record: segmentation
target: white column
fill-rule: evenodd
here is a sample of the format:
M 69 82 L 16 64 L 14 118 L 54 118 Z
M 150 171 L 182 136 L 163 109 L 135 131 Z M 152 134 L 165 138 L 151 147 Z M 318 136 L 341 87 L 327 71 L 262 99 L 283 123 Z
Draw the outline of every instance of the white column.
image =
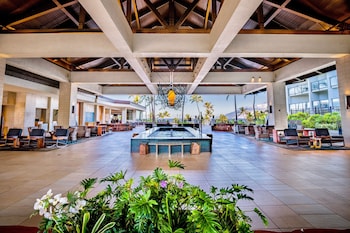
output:
M 60 85 L 59 101 L 58 118 L 58 125 L 62 125 L 64 127 L 75 126 L 79 123 L 76 122 L 77 106 L 77 91 L 78 89 L 76 84 L 61 82 Z
M 51 131 L 53 130 L 53 102 L 52 97 L 48 97 L 47 106 L 46 114 L 46 118 L 48 122 L 48 130 Z
M 3 118 L 2 107 L 3 102 L 4 86 L 5 78 L 6 60 L 4 59 L 0 59 L 0 124 Z M 3 125 L 0 125 L 0 137 L 2 136 L 3 132 Z
M 345 143 L 346 145 L 350 145 L 350 108 L 346 108 L 346 104 L 350 104 L 350 103 L 346 103 L 346 96 L 350 96 L 350 55 L 344 57 L 337 59 L 336 63 L 336 67 L 338 80 L 339 100 L 340 104 L 341 119 L 342 129 L 342 133 L 344 137 Z
M 275 83 L 271 83 L 267 84 L 267 101 L 269 113 L 268 114 L 268 124 L 270 125 L 274 125 L 274 128 L 279 130 L 280 129 L 284 129 L 288 127 L 287 114 L 286 102 L 286 98 L 285 83 L 283 82 L 277 82 Z M 270 109 L 270 105 L 271 107 L 271 112 Z
M 79 119 L 78 124 L 81 125 L 85 125 L 85 103 L 83 102 L 79 102 L 79 112 L 76 114 L 79 114 Z
M 107 124 L 110 124 L 111 122 L 112 109 L 111 108 L 107 108 L 106 110 L 105 108 L 105 120 Z
M 132 119 L 133 117 L 132 121 L 135 122 L 136 122 L 137 117 L 136 113 L 137 115 L 137 110 L 132 110 Z
M 122 123 L 126 123 L 127 119 L 127 108 L 124 108 L 122 111 L 122 120 L 121 118 Z

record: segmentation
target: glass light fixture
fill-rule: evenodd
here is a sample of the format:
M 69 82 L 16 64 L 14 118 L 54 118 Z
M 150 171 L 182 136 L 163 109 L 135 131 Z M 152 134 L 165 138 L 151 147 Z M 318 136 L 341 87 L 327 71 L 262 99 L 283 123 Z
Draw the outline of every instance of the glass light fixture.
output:
M 187 91 L 187 86 L 185 85 L 174 85 L 173 82 L 173 72 L 171 72 L 170 75 L 170 85 L 158 85 L 158 95 L 156 101 L 162 105 L 162 108 L 172 108 L 176 110 L 181 108 L 184 103 L 185 96 Z

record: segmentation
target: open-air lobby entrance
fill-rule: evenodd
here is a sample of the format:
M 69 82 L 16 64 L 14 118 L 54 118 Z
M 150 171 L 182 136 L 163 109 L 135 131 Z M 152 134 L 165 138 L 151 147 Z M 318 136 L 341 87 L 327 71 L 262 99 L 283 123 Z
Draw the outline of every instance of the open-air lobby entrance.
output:
M 0 0 L 0 140 L 7 144 L 9 133 L 21 132 L 16 136 L 12 135 L 12 149 L 0 149 L 0 226 L 9 225 L 38 226 L 40 218 L 30 218 L 35 200 L 43 196 L 50 188 L 55 193 L 65 193 L 78 189 L 80 181 L 89 177 L 103 177 L 122 170 L 127 170 L 127 176 L 137 180 L 159 167 L 167 169 L 168 159 L 178 160 L 186 166 L 183 173 L 188 182 L 209 190 L 211 186 L 226 187 L 234 183 L 246 185 L 254 190 L 253 201 L 238 204 L 253 218 L 252 228 L 279 232 L 314 228 L 350 229 L 350 149 L 350 50 L 350 13 L 349 0 L 152 0 Z M 198 153 L 188 153 L 193 141 L 180 140 L 175 143 L 161 142 L 157 139 L 149 139 L 150 150 L 139 151 L 144 142 L 142 132 L 148 126 L 144 123 L 157 124 L 155 108 L 163 107 L 162 111 L 180 111 L 171 119 L 184 122 L 184 116 L 188 114 L 196 125 L 198 119 L 206 119 L 203 133 L 209 134 L 201 142 L 206 143 Z M 254 96 L 251 114 L 255 125 L 264 130 L 256 131 L 252 124 L 241 130 L 247 134 L 254 133 L 256 138 L 233 133 L 231 125 L 213 125 L 214 132 L 208 125 L 210 120 L 231 113 L 238 97 Z M 341 134 L 331 137 L 324 123 L 317 127 L 289 128 L 288 116 L 292 113 L 324 114 L 322 110 L 337 113 L 339 118 L 330 129 Z M 227 104 L 227 112 L 216 112 L 209 102 L 199 102 L 201 95 L 224 96 L 235 100 Z M 263 123 L 256 123 L 255 95 L 266 92 Z M 269 224 L 266 228 L 252 211 L 256 206 L 268 218 Z M 190 98 L 196 99 L 196 115 L 183 111 Z M 116 95 L 135 97 L 133 101 L 119 100 Z M 298 145 L 279 146 L 283 138 L 285 144 L 292 141 Z M 206 110 L 200 111 L 198 104 L 206 106 Z M 308 139 L 310 128 L 316 133 Z M 342 143 L 340 147 L 330 148 L 333 144 Z M 30 148 L 32 139 L 37 148 Z
M 253 229 L 283 231 L 290 231 L 298 229 L 321 228 L 350 229 L 350 150 L 314 150 L 296 151 L 279 147 L 256 139 L 227 132 L 211 131 L 210 127 L 204 127 L 203 132 L 213 134 L 213 146 L 212 153 L 202 153 L 198 155 L 172 153 L 171 159 L 181 161 L 186 167 L 182 172 L 188 182 L 198 185 L 205 190 L 209 190 L 210 186 L 226 187 L 234 183 L 247 185 L 254 190 L 253 202 L 238 204 L 253 217 Z M 128 177 L 132 177 L 138 180 L 140 176 L 148 176 L 156 166 L 167 169 L 168 153 L 163 153 L 157 156 L 153 153 L 146 155 L 130 154 L 130 139 L 134 133 L 143 130 L 143 126 L 138 126 L 132 131 L 114 132 L 102 137 L 94 137 L 63 148 L 47 151 L 11 151 L 1 152 L 0 161 L 1 178 L 0 183 L 0 225 L 15 225 L 38 226 L 39 218 L 29 219 L 35 200 L 43 195 L 50 189 L 55 193 L 65 193 L 70 190 L 77 190 L 80 180 L 90 177 L 104 177 L 121 170 L 127 170 Z M 255 214 L 248 212 L 257 206 L 267 217 L 270 224 L 265 228 Z

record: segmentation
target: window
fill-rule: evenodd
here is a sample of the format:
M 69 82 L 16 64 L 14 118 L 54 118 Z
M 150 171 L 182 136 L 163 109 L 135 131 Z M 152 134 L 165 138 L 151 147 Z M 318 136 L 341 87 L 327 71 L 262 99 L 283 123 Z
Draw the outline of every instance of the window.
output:
M 320 108 L 328 108 L 329 107 L 329 103 L 328 100 L 321 100 L 320 103 Z
M 303 84 L 301 85 L 289 88 L 289 95 L 292 96 L 306 94 L 308 93 L 308 86 L 307 84 Z
M 326 79 L 321 79 L 323 80 L 316 81 L 311 83 L 311 87 L 312 91 L 317 91 L 324 90 L 328 88 L 327 81 Z
M 337 88 L 338 86 L 338 81 L 336 76 L 334 76 L 330 78 L 330 84 L 332 88 Z
M 335 107 L 339 107 L 340 106 L 339 99 L 340 98 L 336 98 L 332 99 L 332 106 Z

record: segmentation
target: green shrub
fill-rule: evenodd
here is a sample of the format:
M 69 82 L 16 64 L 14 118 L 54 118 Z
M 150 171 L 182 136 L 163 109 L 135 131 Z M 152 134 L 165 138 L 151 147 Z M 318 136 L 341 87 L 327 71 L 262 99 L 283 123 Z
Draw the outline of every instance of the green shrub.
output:
M 323 115 L 318 114 L 310 115 L 307 113 L 299 112 L 297 113 L 288 115 L 288 120 L 299 120 L 302 122 L 302 126 L 305 128 L 326 128 L 334 130 L 339 128 L 341 120 L 341 116 L 338 112 L 328 113 L 327 113 Z
M 168 175 L 160 168 L 156 168 L 151 175 L 141 178 L 140 183 L 135 186 L 133 179 L 126 179 L 126 172 L 118 172 L 100 180 L 93 178 L 82 180 L 83 191 L 70 193 L 65 198 L 60 195 L 53 196 L 51 190 L 35 203 L 35 213 L 45 216 L 40 226 L 40 231 L 46 233 L 93 232 L 100 228 L 102 232 L 110 233 L 121 232 L 160 232 L 164 233 L 201 232 L 209 232 L 214 233 L 219 232 L 246 233 L 253 232 L 250 224 L 251 220 L 238 205 L 239 200 L 254 200 L 249 194 L 254 191 L 245 185 L 233 184 L 226 188 L 220 188 L 212 187 L 210 192 L 206 193 L 200 187 L 189 184 L 181 174 Z M 99 181 L 105 188 L 92 197 L 88 197 L 88 193 Z M 169 160 L 169 168 L 185 168 L 181 163 Z M 266 218 L 256 207 L 254 210 L 265 224 L 267 224 Z

